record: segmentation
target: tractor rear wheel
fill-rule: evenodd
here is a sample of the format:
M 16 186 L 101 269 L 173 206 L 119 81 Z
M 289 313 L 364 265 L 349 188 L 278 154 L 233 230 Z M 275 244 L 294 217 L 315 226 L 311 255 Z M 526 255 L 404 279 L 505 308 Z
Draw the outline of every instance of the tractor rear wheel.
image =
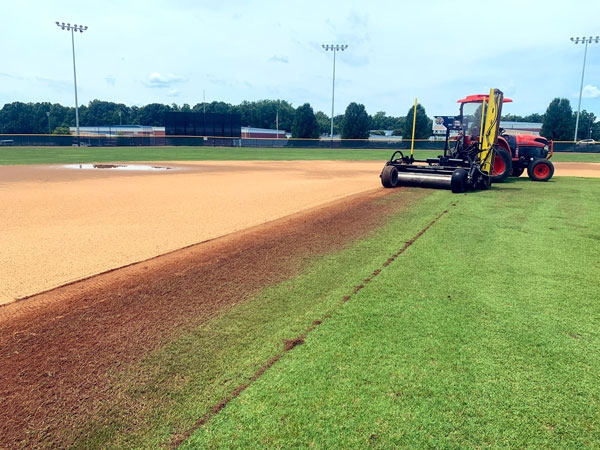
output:
M 547 181 L 553 176 L 554 172 L 554 168 L 553 163 L 546 159 L 539 158 L 535 159 L 529 164 L 527 169 L 529 178 L 533 181 Z
M 460 168 L 453 171 L 451 178 L 451 189 L 453 193 L 463 193 L 467 191 L 468 185 L 468 171 L 464 169 Z
M 505 181 L 511 173 L 512 169 L 512 160 L 511 156 L 509 152 L 503 148 L 496 147 L 494 150 L 494 155 L 492 167 L 492 182 L 497 183 Z
M 386 188 L 391 188 L 395 187 L 398 183 L 398 171 L 396 167 L 392 165 L 388 165 L 384 167 L 384 168 L 381 174 L 381 179 L 382 185 Z

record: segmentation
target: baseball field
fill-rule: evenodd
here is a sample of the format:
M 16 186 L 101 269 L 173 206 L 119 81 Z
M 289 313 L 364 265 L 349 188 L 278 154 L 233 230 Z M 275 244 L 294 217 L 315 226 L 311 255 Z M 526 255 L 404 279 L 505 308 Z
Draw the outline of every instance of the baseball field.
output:
M 545 183 L 533 183 L 524 176 L 479 192 L 457 195 L 447 191 L 412 188 L 382 189 L 378 176 L 387 155 L 367 151 L 347 157 L 310 158 L 311 152 L 270 156 L 266 149 L 245 150 L 244 160 L 224 151 L 167 159 L 139 150 L 122 150 L 122 157 L 70 149 L 41 157 L 39 148 L 17 154 L 0 151 L 0 259 L 0 448 L 594 448 L 600 445 L 600 350 L 599 317 L 600 168 L 596 155 L 558 157 L 554 178 Z

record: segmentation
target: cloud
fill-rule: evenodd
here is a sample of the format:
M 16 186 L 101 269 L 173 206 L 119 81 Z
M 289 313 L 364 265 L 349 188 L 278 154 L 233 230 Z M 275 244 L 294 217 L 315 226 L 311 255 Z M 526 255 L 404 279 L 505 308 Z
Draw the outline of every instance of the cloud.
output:
M 148 77 L 148 78 L 144 84 L 148 87 L 153 88 L 171 88 L 175 84 L 186 81 L 184 77 L 174 74 L 166 73 L 168 74 L 163 74 L 156 72 L 152 72 Z
M 73 80 L 69 80 L 67 81 L 63 80 L 59 80 L 38 76 L 32 77 L 36 82 L 41 83 L 55 90 L 68 90 L 73 88 Z M 27 80 L 25 77 L 21 79 Z
M 105 77 L 105 81 L 111 86 L 115 86 L 116 82 L 116 78 L 114 76 L 110 75 L 109 75 Z
M 367 28 L 369 21 L 369 16 L 366 14 L 361 14 L 355 11 L 351 11 L 347 17 L 347 21 L 352 28 L 358 27 L 363 28 Z
M 274 62 L 287 64 L 289 62 L 287 57 L 275 55 L 268 59 L 269 62 Z
M 582 97 L 587 98 L 600 98 L 600 90 L 597 86 L 589 85 L 585 85 L 582 92 Z
M 5 78 L 17 80 L 25 80 L 26 78 L 22 76 L 16 76 L 8 73 L 0 72 L 0 76 L 1 78 Z

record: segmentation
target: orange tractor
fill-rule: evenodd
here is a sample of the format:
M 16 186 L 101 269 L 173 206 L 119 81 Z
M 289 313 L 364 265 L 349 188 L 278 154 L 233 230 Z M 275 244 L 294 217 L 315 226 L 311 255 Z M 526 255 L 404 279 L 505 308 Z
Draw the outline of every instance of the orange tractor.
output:
M 534 181 L 547 181 L 554 175 L 554 167 L 550 159 L 553 153 L 553 142 L 542 137 L 523 134 L 510 134 L 500 127 L 494 151 L 494 157 L 492 167 L 492 182 L 503 182 L 509 176 L 519 177 L 526 169 L 530 179 Z M 452 157 L 461 157 L 476 150 L 480 138 L 479 125 L 483 106 L 488 101 L 489 95 L 481 94 L 468 96 L 458 101 L 460 105 L 460 114 L 448 128 L 445 151 Z M 451 129 L 458 133 L 457 137 L 450 138 Z M 511 98 L 503 98 L 503 103 L 512 102 Z

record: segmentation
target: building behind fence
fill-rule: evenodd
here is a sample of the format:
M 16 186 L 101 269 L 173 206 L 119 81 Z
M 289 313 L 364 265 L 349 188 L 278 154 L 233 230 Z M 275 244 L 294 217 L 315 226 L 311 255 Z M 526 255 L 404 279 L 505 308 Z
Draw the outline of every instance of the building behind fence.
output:
M 237 114 L 167 113 L 165 117 L 165 127 L 156 127 L 136 125 L 123 125 L 88 127 L 80 127 L 79 145 L 93 147 L 150 146 L 192 146 L 217 147 L 281 148 L 387 149 L 392 150 L 408 150 L 412 147 L 410 140 L 388 135 L 384 136 L 374 136 L 370 139 L 360 140 L 324 137 L 320 139 L 292 139 L 286 131 L 241 126 L 241 116 Z M 76 127 L 70 127 L 71 135 L 0 135 L 0 146 L 26 146 L 30 147 L 57 146 L 77 146 Z M 555 142 L 554 147 L 555 152 L 600 152 L 600 144 L 590 145 L 577 145 L 572 142 Z M 422 149 L 444 151 L 445 140 L 415 140 L 414 147 L 417 151 Z M 525 132 L 512 122 L 507 124 L 510 131 Z M 539 132 L 539 124 L 529 124 L 532 133 Z

